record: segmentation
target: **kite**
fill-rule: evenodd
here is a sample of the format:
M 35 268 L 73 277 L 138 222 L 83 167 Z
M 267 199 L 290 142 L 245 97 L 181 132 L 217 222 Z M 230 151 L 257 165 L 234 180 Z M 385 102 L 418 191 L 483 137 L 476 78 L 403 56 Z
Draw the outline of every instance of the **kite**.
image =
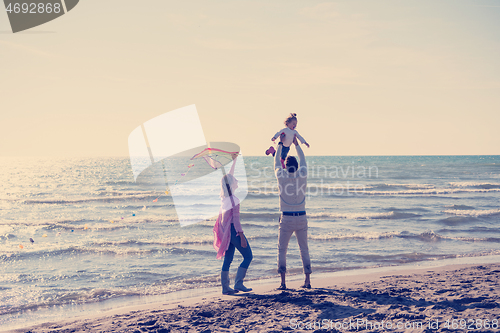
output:
M 230 152 L 215 148 L 206 148 L 201 152 L 193 156 L 191 159 L 192 160 L 199 158 L 202 158 L 215 170 L 223 166 L 221 162 L 218 159 L 221 157 L 227 158 L 231 160 L 234 159 L 232 155 L 236 154 L 240 154 L 237 152 Z
M 215 148 L 206 148 L 199 153 L 194 155 L 190 160 L 194 160 L 199 158 L 203 158 L 208 165 L 213 169 L 216 170 L 222 167 L 223 163 L 218 159 L 222 158 L 226 158 L 233 161 L 235 153 L 237 156 L 240 152 L 231 152 Z M 186 172 L 180 174 L 181 177 L 185 177 L 189 172 L 195 165 L 193 162 L 186 167 L 188 168 Z M 153 200 L 153 202 L 157 202 L 161 195 Z M 179 180 L 176 180 L 173 186 L 177 185 Z M 170 192 L 166 189 L 165 193 L 167 196 Z M 165 167 L 163 165 L 165 176 L 166 177 Z M 145 207 L 142 209 L 145 210 Z
M 191 159 L 192 160 L 200 158 L 203 158 L 208 165 L 213 169 L 216 170 L 222 167 L 223 165 L 219 158 L 225 158 L 231 160 L 235 159 L 234 155 L 238 155 L 240 152 L 231 152 L 215 148 L 206 148 L 201 152 L 193 156 Z M 224 169 L 222 169 L 222 170 L 225 175 Z
M 221 158 L 226 158 L 232 160 L 236 157 L 233 155 L 239 155 L 239 152 L 231 152 L 215 148 L 206 148 L 199 153 L 194 155 L 190 160 L 194 160 L 202 157 L 205 161 L 212 169 L 216 170 L 222 167 L 224 165 L 218 160 Z M 184 178 L 189 172 L 191 168 L 196 164 L 192 163 L 187 165 L 187 169 L 188 168 L 186 172 L 179 174 Z M 166 175 L 165 166 L 162 160 L 163 171 L 166 179 Z M 160 195 L 152 201 L 156 203 L 161 196 Z M 177 185 L 179 180 L 177 179 L 173 186 Z M 167 196 L 169 193 L 168 188 L 165 192 Z M 142 210 L 146 210 L 146 206 L 144 206 Z M 225 175 L 224 168 L 222 170 Z

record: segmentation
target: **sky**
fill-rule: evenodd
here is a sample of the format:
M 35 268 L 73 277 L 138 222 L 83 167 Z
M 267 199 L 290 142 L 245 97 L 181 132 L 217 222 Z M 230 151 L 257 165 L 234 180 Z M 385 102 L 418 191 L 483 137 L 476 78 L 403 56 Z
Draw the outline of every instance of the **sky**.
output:
M 59 156 L 63 157 L 128 156 L 128 136 L 136 128 L 151 118 L 195 103 L 206 140 L 231 142 L 240 146 L 244 155 L 262 156 L 289 113 L 297 113 L 299 133 L 311 144 L 304 152 L 311 155 L 500 155 L 500 0 L 432 0 L 376 1 L 252 0 L 180 1 L 82 0 L 73 10 L 55 20 L 23 32 L 13 34 L 5 10 L 0 11 L 0 156 Z

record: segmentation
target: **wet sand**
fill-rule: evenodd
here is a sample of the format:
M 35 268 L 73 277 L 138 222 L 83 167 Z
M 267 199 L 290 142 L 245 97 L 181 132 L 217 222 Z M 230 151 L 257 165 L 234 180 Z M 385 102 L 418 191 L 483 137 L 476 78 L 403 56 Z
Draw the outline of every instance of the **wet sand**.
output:
M 312 278 L 312 289 L 300 289 L 300 280 L 287 283 L 289 290 L 283 291 L 276 290 L 277 284 L 257 285 L 251 293 L 228 296 L 217 294 L 166 303 L 149 304 L 133 308 L 121 308 L 100 315 L 54 323 L 48 323 L 11 332 L 253 332 L 272 332 L 293 331 L 316 332 L 370 331 L 383 332 L 433 332 L 462 331 L 500 332 L 500 264 L 459 265 L 391 271 L 335 277 Z M 252 288 L 252 280 L 245 283 Z

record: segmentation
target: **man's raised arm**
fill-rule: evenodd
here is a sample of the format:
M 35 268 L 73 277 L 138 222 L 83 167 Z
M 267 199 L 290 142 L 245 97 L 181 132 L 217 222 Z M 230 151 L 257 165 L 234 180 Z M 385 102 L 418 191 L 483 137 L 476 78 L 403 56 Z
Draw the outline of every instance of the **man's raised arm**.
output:
M 281 158 L 282 145 L 280 144 L 278 144 L 278 148 L 275 154 L 275 159 L 274 166 L 275 172 L 278 169 L 282 169 Z
M 303 167 L 307 168 L 307 164 L 306 161 L 305 156 L 300 145 L 296 145 L 296 150 L 298 155 L 299 161 L 299 168 Z
M 298 143 L 297 141 L 297 137 L 295 135 L 293 142 L 295 144 L 297 153 L 299 158 L 299 166 L 298 171 L 301 177 L 307 177 L 307 165 L 304 153 L 303 153 L 302 149 Z

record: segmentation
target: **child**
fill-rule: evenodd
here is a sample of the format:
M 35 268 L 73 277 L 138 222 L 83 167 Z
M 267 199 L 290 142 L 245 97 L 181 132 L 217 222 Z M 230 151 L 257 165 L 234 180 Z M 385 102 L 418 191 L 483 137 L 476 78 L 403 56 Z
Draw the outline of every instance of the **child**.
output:
M 297 125 L 297 120 L 296 113 L 291 113 L 285 120 L 284 124 L 287 126 L 281 130 L 277 132 L 271 140 L 274 142 L 277 138 L 284 134 L 285 136 L 283 140 L 283 144 L 281 156 L 282 165 L 287 156 L 295 135 L 300 141 L 300 142 L 304 144 L 309 148 L 309 144 L 306 141 L 295 129 Z
M 213 229 L 214 235 L 214 241 L 213 245 L 217 252 L 217 259 L 224 259 L 221 274 L 222 293 L 226 295 L 231 295 L 239 291 L 247 292 L 253 289 L 243 286 L 243 281 L 246 275 L 247 270 L 253 258 L 252 252 L 247 240 L 243 232 L 240 220 L 240 200 L 234 195 L 234 191 L 238 188 L 238 182 L 234 175 L 234 170 L 236 162 L 237 154 L 232 155 L 233 164 L 229 174 L 225 175 L 221 182 L 221 198 L 222 202 L 220 212 Z M 234 256 L 235 248 L 241 253 L 244 259 L 238 268 L 235 280 L 234 290 L 229 287 L 229 270 Z

